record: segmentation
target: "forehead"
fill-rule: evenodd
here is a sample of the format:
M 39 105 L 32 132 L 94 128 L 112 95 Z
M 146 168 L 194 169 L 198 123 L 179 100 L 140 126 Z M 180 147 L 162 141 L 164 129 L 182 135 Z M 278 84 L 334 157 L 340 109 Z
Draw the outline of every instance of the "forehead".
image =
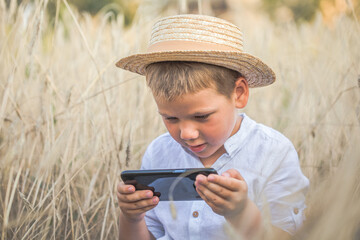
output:
M 175 115 L 180 113 L 187 114 L 191 114 L 202 113 L 216 110 L 216 109 L 224 107 L 229 104 L 230 100 L 223 95 L 219 93 L 214 89 L 210 88 L 206 88 L 201 90 L 194 93 L 187 93 L 170 100 L 160 97 L 155 97 L 155 100 L 158 107 L 159 113 L 163 115 Z

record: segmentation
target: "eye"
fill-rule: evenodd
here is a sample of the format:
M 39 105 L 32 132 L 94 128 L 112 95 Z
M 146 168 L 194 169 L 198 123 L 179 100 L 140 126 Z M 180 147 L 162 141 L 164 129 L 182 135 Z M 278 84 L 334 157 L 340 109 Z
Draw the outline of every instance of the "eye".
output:
M 200 120 L 204 120 L 209 119 L 207 118 L 211 115 L 210 114 L 207 114 L 203 115 L 199 115 L 195 116 L 195 119 Z
M 164 117 L 165 120 L 170 122 L 174 122 L 178 120 L 178 118 L 174 117 Z

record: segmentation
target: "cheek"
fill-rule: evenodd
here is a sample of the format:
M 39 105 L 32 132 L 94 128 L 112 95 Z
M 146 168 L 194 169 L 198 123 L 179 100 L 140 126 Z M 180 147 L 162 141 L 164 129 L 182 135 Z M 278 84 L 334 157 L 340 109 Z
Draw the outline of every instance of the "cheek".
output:
M 165 126 L 167 129 L 170 135 L 177 141 L 179 140 L 179 131 L 178 127 L 174 124 L 171 124 L 167 123 L 164 121 Z
M 214 121 L 206 127 L 206 132 L 207 133 L 203 132 L 205 134 L 209 141 L 214 142 L 212 143 L 218 144 L 216 143 L 222 144 L 229 138 L 233 129 L 234 121 L 230 119 L 228 121 L 224 121 L 224 119 L 220 118 L 218 119 L 214 119 Z
M 223 124 L 220 124 L 216 122 L 213 124 L 208 124 L 206 127 L 205 125 L 202 131 L 201 131 L 204 137 L 206 137 L 209 142 L 213 142 L 214 143 L 223 141 L 223 138 L 226 138 L 226 131 Z

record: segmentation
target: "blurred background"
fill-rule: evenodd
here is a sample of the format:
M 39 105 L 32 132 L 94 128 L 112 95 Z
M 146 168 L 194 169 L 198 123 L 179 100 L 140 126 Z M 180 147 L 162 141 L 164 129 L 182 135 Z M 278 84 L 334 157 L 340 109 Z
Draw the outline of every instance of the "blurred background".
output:
M 360 22 L 360 0 L 354 0 L 112 0 L 97 1 L 93 0 L 0 0 L 0 239 L 116 239 L 119 233 L 117 219 L 120 211 L 117 205 L 116 188 L 122 170 L 139 168 L 142 156 L 148 144 L 165 129 L 143 77 L 115 68 L 115 62 L 126 55 L 146 51 L 152 24 L 161 17 L 182 13 L 204 14 L 223 18 L 240 27 L 244 33 L 245 51 L 257 56 L 273 68 L 277 76 L 276 83 L 265 88 L 251 89 L 249 104 L 244 110 L 250 117 L 283 133 L 293 142 L 298 152 L 302 170 L 312 184 L 307 199 L 307 222 L 295 237 L 301 239 L 360 239 Z M 268 239 L 280 239 L 269 233 Z
M 124 18 L 124 25 L 129 27 L 139 9 L 144 5 L 155 5 L 159 14 L 169 11 L 180 13 L 192 13 L 196 14 L 202 11 L 205 14 L 220 17 L 233 11 L 235 6 L 242 7 L 247 13 L 260 16 L 267 15 L 273 22 L 279 22 L 294 21 L 298 23 L 311 22 L 319 12 L 322 16 L 323 20 L 326 24 L 331 24 L 335 19 L 344 14 L 347 15 L 358 14 L 359 4 L 358 0 L 260 0 L 207 0 L 161 0 L 157 1 L 141 0 L 105 0 L 101 1 L 91 0 L 73 0 L 68 3 L 81 13 L 87 13 L 93 16 L 103 13 L 112 12 L 115 18 L 119 15 Z M 5 0 L 5 5 L 8 10 L 15 8 L 19 5 L 25 4 L 29 7 L 34 7 L 37 1 L 16 0 L 18 1 Z M 50 17 L 55 17 L 57 6 L 62 1 L 46 1 L 46 8 Z M 66 8 L 59 6 L 60 16 L 61 19 L 61 13 Z

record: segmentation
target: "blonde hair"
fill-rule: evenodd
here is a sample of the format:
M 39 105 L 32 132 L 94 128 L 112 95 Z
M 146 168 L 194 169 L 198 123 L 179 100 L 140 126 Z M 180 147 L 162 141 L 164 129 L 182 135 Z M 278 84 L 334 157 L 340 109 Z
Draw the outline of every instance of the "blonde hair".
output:
M 242 76 L 240 73 L 226 68 L 209 64 L 195 62 L 177 61 L 168 61 L 166 62 L 161 62 L 150 64 L 146 69 L 146 81 L 155 98 L 162 98 L 166 100 L 172 100 L 177 97 L 190 93 L 194 93 L 207 88 L 212 88 L 229 99 L 234 89 L 236 80 Z

